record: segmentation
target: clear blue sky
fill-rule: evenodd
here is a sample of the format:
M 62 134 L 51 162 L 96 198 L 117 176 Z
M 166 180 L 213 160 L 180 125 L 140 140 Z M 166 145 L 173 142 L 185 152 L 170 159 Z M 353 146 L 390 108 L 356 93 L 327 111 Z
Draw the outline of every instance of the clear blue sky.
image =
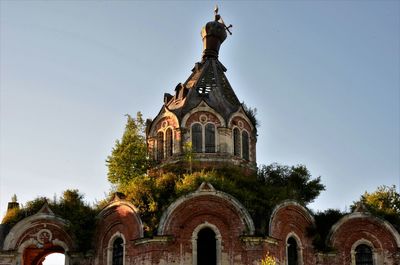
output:
M 105 159 L 110 153 L 116 139 L 121 137 L 125 123 L 124 114 L 142 111 L 145 117 L 155 117 L 161 107 L 164 92 L 172 93 L 177 83 L 185 81 L 194 65 L 201 57 L 200 29 L 208 21 L 212 20 L 215 2 L 57 1 L 0 1 L 0 64 L 1 119 L 0 130 L 0 215 L 5 213 L 7 203 L 15 192 L 22 204 L 40 195 L 51 197 L 68 188 L 78 188 L 90 203 L 103 198 L 110 188 L 106 178 Z M 321 176 L 327 190 L 309 207 L 315 210 L 331 208 L 345 209 L 365 191 L 373 191 L 380 185 L 399 185 L 400 169 L 400 109 L 399 105 L 400 69 L 400 1 L 233 1 L 218 2 L 222 16 L 227 24 L 233 24 L 233 33 L 221 47 L 220 60 L 228 69 L 226 74 L 239 98 L 248 105 L 257 108 L 260 122 L 257 156 L 259 164 L 279 163 L 291 165 L 306 164 L 314 177 Z

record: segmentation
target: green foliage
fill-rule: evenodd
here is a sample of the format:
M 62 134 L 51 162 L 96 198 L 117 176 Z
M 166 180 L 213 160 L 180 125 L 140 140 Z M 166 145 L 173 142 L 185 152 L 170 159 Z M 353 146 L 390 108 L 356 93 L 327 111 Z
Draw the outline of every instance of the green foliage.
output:
M 310 227 L 308 231 L 309 235 L 313 237 L 313 244 L 318 250 L 325 251 L 331 250 L 326 246 L 325 242 L 328 235 L 333 225 L 339 221 L 346 213 L 336 209 L 329 209 L 322 212 L 318 212 L 314 215 L 315 223 L 315 227 Z
M 208 171 L 194 172 L 190 174 L 180 173 L 165 173 L 157 175 L 145 175 L 139 178 L 135 178 L 128 182 L 117 185 L 117 190 L 122 193 L 126 194 L 126 199 L 130 201 L 138 207 L 147 235 L 151 235 L 155 232 L 162 213 L 171 203 L 181 196 L 185 195 L 196 190 L 203 182 L 209 182 L 218 190 L 223 191 L 233 196 L 243 204 L 252 216 L 257 228 L 257 232 L 261 234 L 266 232 L 267 220 L 273 209 L 277 204 L 286 199 L 300 199 L 299 201 L 306 204 L 314 199 L 319 193 L 323 189 L 323 185 L 319 183 L 319 177 L 316 181 L 311 179 L 307 169 L 303 166 L 290 167 L 274 165 L 271 169 L 282 168 L 286 169 L 287 175 L 281 175 L 282 180 L 279 179 L 277 170 L 272 170 L 264 171 L 258 178 L 256 175 L 250 176 L 244 175 L 240 169 L 234 167 Z M 303 192 L 303 184 L 309 189 L 314 188 L 318 190 Z M 280 186 L 270 180 L 270 172 L 276 182 L 279 180 Z M 288 193 L 285 186 L 289 184 L 292 191 Z M 291 179 L 301 179 L 302 181 L 295 181 Z M 182 172 L 179 167 L 176 172 Z
M 107 157 L 106 163 L 108 167 L 108 180 L 114 184 L 120 184 L 127 183 L 133 179 L 139 177 L 144 176 L 151 165 L 151 161 L 147 155 L 147 149 L 145 131 L 145 127 L 146 125 L 141 113 L 139 111 L 134 119 L 129 115 L 127 115 L 127 122 L 124 133 L 121 140 L 116 140 L 115 146 L 112 151 L 111 155 Z
M 243 204 L 252 216 L 259 233 L 265 233 L 268 217 L 276 205 L 286 199 L 294 199 L 303 204 L 307 204 L 315 199 L 325 187 L 320 182 L 320 178 L 312 179 L 310 174 L 306 167 L 301 165 L 291 167 L 274 164 L 267 166 L 262 166 L 258 173 L 251 176 L 246 175 L 237 167 L 230 167 L 198 172 L 192 172 L 198 162 L 193 160 L 193 153 L 190 142 L 183 147 L 184 159 L 188 167 L 180 165 L 164 165 L 163 170 L 170 173 L 163 173 L 148 171 L 152 165 L 146 154 L 145 123 L 139 111 L 136 118 L 128 117 L 126 127 L 121 141 L 117 140 L 116 144 L 107 160 L 107 164 L 109 169 L 108 176 L 109 181 L 115 185 L 116 191 L 124 193 L 127 200 L 131 201 L 139 210 L 147 235 L 151 235 L 155 232 L 162 213 L 169 205 L 179 197 L 194 191 L 205 181 L 210 183 L 218 190 L 223 191 L 233 196 Z M 255 126 L 259 123 L 255 120 L 256 109 L 252 109 L 243 104 L 243 108 Z
M 190 142 L 186 142 L 183 147 L 184 156 L 185 160 L 189 165 L 189 173 L 192 173 L 193 163 L 194 151 L 193 153 L 192 143 Z
M 75 190 L 67 190 L 63 192 L 63 196 L 58 201 L 49 205 L 55 214 L 71 222 L 68 227 L 69 233 L 76 236 L 75 240 L 78 245 L 84 251 L 89 250 L 92 246 L 92 239 L 94 234 L 95 224 L 95 218 L 98 213 L 98 210 L 91 207 L 83 201 L 84 197 L 78 190 L 74 189 Z
M 377 190 L 371 193 L 365 192 L 361 197 L 359 201 L 355 202 L 351 207 L 352 211 L 356 208 L 359 203 L 362 203 L 367 209 L 370 212 L 374 215 L 378 216 L 392 223 L 397 230 L 400 231 L 400 194 L 396 190 L 396 186 L 394 185 L 390 187 L 385 185 L 377 187 Z
M 10 227 L 14 226 L 18 221 L 23 219 L 24 217 L 23 211 L 22 213 L 20 209 L 21 208 L 12 208 L 14 209 L 7 210 L 7 212 L 6 214 L 3 218 L 1 223 L 3 224 L 7 224 Z
M 311 175 L 307 168 L 303 165 L 291 166 L 285 166 L 274 163 L 270 165 L 261 167 L 258 174 L 260 178 L 264 180 L 265 186 L 269 188 L 271 192 L 273 192 L 277 198 L 282 198 L 293 199 L 303 204 L 307 204 L 313 201 L 319 195 L 321 191 L 325 190 L 325 186 L 321 182 L 321 177 L 311 179 Z
M 26 203 L 26 205 L 20 208 L 15 208 L 8 211 L 2 221 L 2 224 L 6 224 L 11 227 L 24 218 L 35 214 L 40 210 L 45 203 L 47 203 L 52 211 L 58 216 L 70 222 L 67 228 L 67 232 L 71 235 L 75 236 L 75 240 L 79 248 L 85 251 L 89 250 L 91 247 L 91 240 L 92 240 L 95 227 L 95 217 L 99 211 L 91 207 L 84 202 L 82 193 L 81 195 L 78 190 L 67 190 L 63 192 L 63 196 L 58 199 L 51 201 L 47 198 L 43 197 L 39 197 Z
M 257 108 L 253 108 L 249 107 L 243 102 L 242 101 L 242 106 L 246 114 L 252 123 L 256 131 L 258 129 L 256 128 L 260 125 L 258 119 L 256 118 L 257 112 Z
M 10 227 L 14 226 L 15 224 L 24 218 L 32 215 L 39 211 L 43 205 L 48 200 L 44 197 L 39 197 L 35 199 L 26 203 L 25 207 L 15 208 L 12 209 L 7 211 L 6 215 L 4 216 L 2 220 L 2 224 L 6 224 Z

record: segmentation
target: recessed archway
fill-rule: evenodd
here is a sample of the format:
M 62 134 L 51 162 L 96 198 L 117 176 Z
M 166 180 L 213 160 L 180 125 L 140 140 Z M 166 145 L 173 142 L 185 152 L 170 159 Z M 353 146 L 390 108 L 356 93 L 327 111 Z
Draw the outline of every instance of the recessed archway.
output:
M 64 265 L 65 263 L 65 255 L 61 253 L 52 253 L 44 257 L 44 259 L 42 263 L 42 265 Z
M 32 245 L 24 249 L 23 254 L 23 265 L 62 265 L 67 264 L 64 253 L 65 253 L 65 251 L 62 247 L 53 245 L 49 245 L 42 247 L 44 248 L 39 248 L 36 246 Z M 61 263 L 56 263 L 50 264 L 44 263 L 47 257 L 50 257 L 50 262 L 53 258 L 52 257 L 52 255 L 60 255 L 64 256 L 64 258 Z

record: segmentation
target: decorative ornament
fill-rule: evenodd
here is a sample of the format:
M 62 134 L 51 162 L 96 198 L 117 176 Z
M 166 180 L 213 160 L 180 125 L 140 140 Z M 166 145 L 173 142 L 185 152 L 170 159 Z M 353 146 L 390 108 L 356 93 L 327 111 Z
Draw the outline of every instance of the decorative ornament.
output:
M 44 229 L 40 230 L 37 234 L 37 241 L 42 244 L 49 243 L 52 239 L 52 234 L 50 230 L 47 229 Z

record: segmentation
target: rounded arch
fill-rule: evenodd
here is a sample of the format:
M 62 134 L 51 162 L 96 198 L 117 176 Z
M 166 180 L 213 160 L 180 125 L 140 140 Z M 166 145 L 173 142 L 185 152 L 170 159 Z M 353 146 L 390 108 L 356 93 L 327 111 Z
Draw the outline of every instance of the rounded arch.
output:
M 373 244 L 374 243 L 370 243 L 372 242 L 364 238 L 362 238 L 358 240 L 353 243 L 351 250 L 354 251 L 355 251 L 356 247 L 363 244 L 368 246 L 373 249 L 375 248 Z
M 177 127 L 178 125 L 179 127 L 179 121 L 177 116 L 167 108 L 164 106 L 163 106 L 156 118 L 151 122 L 151 124 L 148 135 L 151 135 L 149 136 L 155 135 L 158 131 L 157 126 L 161 120 L 165 118 L 169 118 L 173 120 Z M 172 127 L 173 129 L 173 126 Z
M 292 215 L 296 213 L 305 220 L 308 224 L 315 225 L 315 221 L 314 218 L 308 210 L 303 206 L 297 202 L 293 200 L 286 200 L 276 206 L 273 211 L 270 217 L 269 224 L 269 235 L 273 237 L 275 233 L 277 228 L 277 224 L 279 220 L 278 213 L 283 210 L 290 208 L 294 209 L 296 211 L 292 212 Z
M 214 232 L 216 241 L 216 247 L 215 251 L 216 255 L 216 265 L 220 265 L 221 264 L 222 242 L 222 236 L 219 230 L 216 225 L 206 222 L 204 222 L 196 227 L 193 231 L 192 236 L 192 254 L 193 260 L 192 265 L 197 265 L 198 263 L 198 236 L 200 231 L 206 228 L 210 229 Z
M 72 238 L 66 230 L 69 222 L 61 218 L 56 216 L 52 213 L 42 213 L 41 212 L 26 218 L 15 224 L 7 235 L 4 242 L 3 249 L 6 250 L 13 250 L 18 249 L 19 252 L 27 246 L 31 244 L 39 245 L 43 244 L 43 239 L 40 239 L 40 236 L 46 234 L 51 236 L 47 240 L 51 241 L 54 244 L 61 246 L 67 251 L 74 249 L 74 244 Z M 28 231 L 29 231 L 37 231 L 28 235 Z
M 130 228 L 134 228 L 129 226 L 135 226 L 137 235 L 135 236 L 140 238 L 144 236 L 143 229 L 143 224 L 141 219 L 138 213 L 138 209 L 131 203 L 116 196 L 113 201 L 112 201 L 102 209 L 100 213 L 98 214 L 99 218 L 104 220 L 110 217 L 112 213 L 116 212 L 119 217 L 127 218 L 126 217 L 128 213 L 125 211 L 118 212 L 118 208 L 123 207 L 127 209 L 131 213 L 131 217 L 133 217 L 134 218 L 129 218 L 122 220 L 122 224 L 123 223 Z
M 39 260 L 38 264 L 54 264 L 56 262 L 58 263 L 59 261 L 64 260 L 64 263 L 62 264 L 65 264 L 66 257 L 65 253 L 60 253 L 55 252 L 48 254 L 43 257 Z
M 295 239 L 297 244 L 299 248 L 303 248 L 301 239 L 300 238 L 296 233 L 292 231 L 293 232 L 291 232 L 287 234 L 285 242 L 288 242 L 288 239 L 291 237 Z
M 126 243 L 126 240 L 124 234 L 119 231 L 117 231 L 111 236 L 108 242 L 107 251 L 107 265 L 112 265 L 113 263 L 113 254 L 114 248 L 113 250 L 115 240 L 121 238 L 123 242 L 122 247 L 123 254 L 122 259 L 122 264 L 125 264 Z
M 60 253 L 65 254 L 65 264 L 69 265 L 69 259 L 68 252 L 76 250 L 76 246 L 73 240 L 74 236 L 67 232 L 67 229 L 69 222 L 59 217 L 55 216 L 46 203 L 39 212 L 31 216 L 26 218 L 15 224 L 7 235 L 4 242 L 3 250 L 16 252 L 17 263 L 23 265 L 36 265 L 41 263 L 47 255 L 54 253 Z
M 218 144 L 216 143 L 218 142 L 217 139 L 218 134 L 216 132 L 216 127 L 214 123 L 209 122 L 205 124 L 204 125 L 204 142 L 205 146 L 204 149 L 205 153 L 214 153 L 217 151 L 216 148 Z
M 296 248 L 298 252 L 293 252 L 294 248 L 291 248 L 291 254 L 296 253 L 298 258 L 297 263 L 300 264 L 315 264 L 315 259 L 314 250 L 312 241 L 314 240 L 310 237 L 308 232 L 311 227 L 315 227 L 315 222 L 314 218 L 306 208 L 294 200 L 286 200 L 276 206 L 271 214 L 269 222 L 269 236 L 279 240 L 278 244 L 279 248 L 278 255 L 277 253 L 279 259 L 287 262 L 284 264 L 294 264 L 292 263 L 288 263 L 289 259 L 288 254 L 288 239 L 292 236 L 298 245 Z
M 249 235 L 253 235 L 255 230 L 253 221 L 250 215 L 243 205 L 235 198 L 228 194 L 214 189 L 211 184 L 203 182 L 198 190 L 194 192 L 179 198 L 168 207 L 163 213 L 159 224 L 158 231 L 158 235 L 166 235 L 169 231 L 173 224 L 180 216 L 179 212 L 179 208 L 185 207 L 185 205 L 189 205 L 191 203 L 196 203 L 199 199 L 209 201 L 218 205 L 222 206 L 227 209 L 231 209 L 234 213 L 238 222 L 242 225 L 243 230 L 242 232 Z
M 351 263 L 352 265 L 356 265 L 357 263 L 357 257 L 356 259 L 357 253 L 357 248 L 358 248 L 363 245 L 367 246 L 371 251 L 371 257 L 373 264 L 381 264 L 379 263 L 378 262 L 379 256 L 373 243 L 368 240 L 362 238 L 353 243 L 353 244 L 351 248 Z
M 187 124 L 187 122 L 192 115 L 198 112 L 207 112 L 213 114 L 219 121 L 222 127 L 226 127 L 226 122 L 222 116 L 212 108 L 209 106 L 203 101 L 201 102 L 200 102 L 198 106 L 194 108 L 186 114 L 185 115 L 182 119 L 181 123 L 181 127 L 184 127 L 182 128 L 189 126 L 189 124 Z
M 166 158 L 167 158 L 173 155 L 174 151 L 174 142 L 173 130 L 172 126 L 168 126 L 165 130 L 165 135 L 164 133 L 165 138 L 164 143 L 165 141 L 165 154 Z
M 227 124 L 229 128 L 233 128 L 233 120 L 237 117 L 244 119 L 248 124 L 252 132 L 253 130 L 254 132 L 255 128 L 253 124 L 245 113 L 242 106 L 241 108 L 240 106 L 239 110 L 231 114 L 231 115 L 228 120 Z
M 193 151 L 196 153 L 199 153 L 203 151 L 203 147 L 204 143 L 203 138 L 204 129 L 202 124 L 199 122 L 193 122 L 190 127 L 190 137 Z
M 241 152 L 242 147 L 241 144 L 241 132 L 239 127 L 235 126 L 232 129 L 233 134 L 232 132 L 233 150 L 233 155 L 241 157 Z
M 335 249 L 344 254 L 338 258 L 337 262 L 347 262 L 355 265 L 356 263 L 355 249 L 359 243 L 364 243 L 373 250 L 373 263 L 374 265 L 383 263 L 383 260 L 394 261 L 392 256 L 391 256 L 386 253 L 393 253 L 399 249 L 400 238 L 399 233 L 395 230 L 391 224 L 384 220 L 374 216 L 367 212 L 355 212 L 341 218 L 331 229 L 326 241 L 327 245 Z
M 190 128 L 190 139 L 194 153 L 216 153 L 219 140 L 219 136 L 215 124 L 211 122 L 202 123 L 197 121 L 191 123 Z
M 124 234 L 119 231 L 115 232 L 110 238 L 108 244 L 108 248 L 112 248 L 113 243 L 115 239 L 120 238 L 122 238 L 124 244 L 126 244 L 126 240 Z
M 122 238 L 124 243 L 123 248 L 124 254 L 126 243 L 143 237 L 143 225 L 137 209 L 133 204 L 123 199 L 123 195 L 116 193 L 112 201 L 104 207 L 97 217 L 98 221 L 97 223 L 95 243 L 95 258 L 99 264 L 110 265 L 112 261 L 112 253 L 114 239 Z M 125 253 L 122 257 L 123 265 L 125 261 Z
M 303 265 L 303 244 L 301 239 L 295 232 L 291 231 L 291 232 L 287 234 L 285 242 L 286 244 L 285 248 L 286 254 L 286 260 L 287 260 L 286 264 L 290 264 L 288 260 L 290 255 L 289 252 L 290 245 L 289 241 L 292 237 L 293 238 L 296 244 L 297 258 L 298 265 Z
M 400 236 L 396 229 L 387 221 L 371 215 L 367 213 L 359 212 L 355 212 L 341 218 L 336 224 L 332 226 L 331 230 L 328 235 L 327 240 L 327 244 L 333 246 L 337 238 L 338 233 L 340 233 L 341 229 L 348 223 L 360 221 L 365 221 L 370 223 L 374 223 L 374 224 L 383 228 L 391 234 L 395 243 L 397 248 L 400 248 Z M 370 233 L 373 238 L 375 233 Z M 368 232 L 373 232 L 372 230 Z

